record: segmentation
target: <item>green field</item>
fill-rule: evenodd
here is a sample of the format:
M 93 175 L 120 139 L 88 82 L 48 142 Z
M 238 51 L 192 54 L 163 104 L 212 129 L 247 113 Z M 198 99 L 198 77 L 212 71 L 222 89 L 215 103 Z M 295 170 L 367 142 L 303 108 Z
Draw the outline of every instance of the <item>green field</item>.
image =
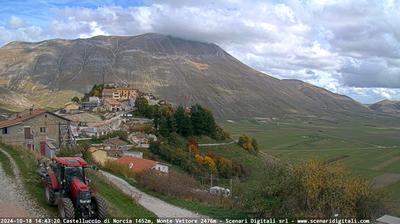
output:
M 230 122 L 220 122 L 220 125 L 230 132 L 232 136 L 236 138 L 241 134 L 246 133 L 256 138 L 259 145 L 260 151 L 278 158 L 281 160 L 293 163 L 304 161 L 310 159 L 317 159 L 327 161 L 337 161 L 345 165 L 355 175 L 377 181 L 382 185 L 381 188 L 385 190 L 388 194 L 393 214 L 400 215 L 400 128 L 399 119 L 391 120 L 376 119 L 344 121 L 330 121 L 307 118 L 302 119 L 270 120 L 246 120 Z M 260 166 L 259 157 L 252 162 L 244 162 L 251 166 L 254 172 L 263 173 L 256 168 Z M 258 174 L 252 174 L 253 178 L 257 179 Z M 217 146 L 215 150 L 225 150 Z M 399 176 L 394 179 L 392 175 Z M 228 153 L 226 148 L 224 153 Z M 245 161 L 249 158 L 244 158 Z M 388 174 L 392 176 L 387 177 Z

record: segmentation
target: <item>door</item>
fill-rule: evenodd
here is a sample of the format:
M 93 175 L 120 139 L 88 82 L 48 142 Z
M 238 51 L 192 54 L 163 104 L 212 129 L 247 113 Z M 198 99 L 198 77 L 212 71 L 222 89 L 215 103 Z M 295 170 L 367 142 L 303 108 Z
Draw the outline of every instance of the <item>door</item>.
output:
M 32 139 L 33 135 L 32 137 L 31 128 L 29 127 L 24 127 L 25 140 L 26 139 Z
M 41 155 L 45 156 L 44 155 L 46 154 L 46 149 L 45 151 L 46 146 L 46 142 L 40 142 L 40 149 Z

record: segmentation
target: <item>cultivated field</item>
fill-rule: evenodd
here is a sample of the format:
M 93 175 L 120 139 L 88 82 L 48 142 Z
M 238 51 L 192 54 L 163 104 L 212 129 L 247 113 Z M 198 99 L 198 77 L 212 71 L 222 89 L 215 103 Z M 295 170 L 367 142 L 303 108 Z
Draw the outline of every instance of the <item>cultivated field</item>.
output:
M 354 174 L 371 180 L 375 187 L 385 190 L 388 194 L 388 203 L 393 209 L 392 213 L 395 215 L 400 215 L 400 124 L 399 119 L 367 119 L 347 121 L 330 121 L 307 118 L 296 119 L 290 119 L 270 121 L 272 120 L 259 119 L 223 122 L 219 123 L 227 130 L 229 130 L 234 137 L 246 133 L 256 138 L 261 151 L 274 156 L 282 160 L 290 162 L 300 162 L 309 159 L 318 159 L 330 162 L 338 161 L 348 167 Z

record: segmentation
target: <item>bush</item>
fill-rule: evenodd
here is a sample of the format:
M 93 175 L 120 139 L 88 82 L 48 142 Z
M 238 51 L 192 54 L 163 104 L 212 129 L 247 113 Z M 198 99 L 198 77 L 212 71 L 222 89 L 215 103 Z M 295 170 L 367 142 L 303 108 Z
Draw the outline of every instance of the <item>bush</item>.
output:
M 113 173 L 115 173 L 123 175 L 125 177 L 129 178 L 133 178 L 135 177 L 135 173 L 125 164 L 120 164 L 115 162 L 111 160 L 106 160 L 104 164 L 103 165 L 103 169 L 104 169 Z
M 215 129 L 215 133 L 211 137 L 215 139 L 216 140 L 225 140 L 230 139 L 230 134 L 224 130 L 224 129 L 217 125 Z
M 247 135 L 244 134 L 239 137 L 238 144 L 240 146 L 247 151 L 254 154 L 257 154 L 259 150 L 258 147 L 257 141 L 253 138 Z
M 105 135 L 99 137 L 101 138 L 98 139 L 103 140 L 105 140 L 111 138 L 117 137 L 122 140 L 127 141 L 128 141 L 128 133 L 125 131 L 119 130 L 115 130 L 117 131 L 114 131 Z
M 171 196 L 186 200 L 202 202 L 227 207 L 233 207 L 234 203 L 230 198 L 221 197 L 210 194 L 207 190 L 202 190 L 195 180 L 191 177 L 185 174 L 171 171 L 167 174 L 162 174 L 154 170 L 147 170 L 137 174 L 137 181 L 151 190 L 160 193 L 164 195 Z
M 81 157 L 86 161 L 92 163 L 93 163 L 93 160 L 92 155 L 88 150 L 88 145 L 84 144 L 86 145 L 77 145 L 69 147 L 64 147 L 57 151 L 56 155 L 59 157 L 70 157 L 77 156 Z
M 337 164 L 329 164 L 313 160 L 291 167 L 286 164 L 267 164 L 265 179 L 258 185 L 244 194 L 242 199 L 244 206 L 252 212 L 258 217 L 273 216 L 283 216 L 320 218 L 331 217 L 335 214 L 339 214 L 340 217 L 377 218 L 383 211 L 383 198 L 381 194 L 371 189 L 369 185 L 368 181 L 355 177 L 350 176 L 343 167 Z
M 193 190 L 197 187 L 194 179 L 189 176 L 173 171 L 171 171 L 167 174 L 162 174 L 157 171 L 149 169 L 142 172 L 138 173 L 137 178 L 138 181 L 150 189 L 156 192 L 163 193 L 167 195 L 175 196 L 186 199 L 191 199 L 193 196 Z

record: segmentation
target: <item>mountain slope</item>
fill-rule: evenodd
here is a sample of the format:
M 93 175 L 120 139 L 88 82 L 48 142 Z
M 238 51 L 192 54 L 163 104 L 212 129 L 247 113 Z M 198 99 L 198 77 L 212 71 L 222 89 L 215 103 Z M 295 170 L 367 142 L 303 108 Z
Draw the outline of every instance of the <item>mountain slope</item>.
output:
M 368 108 L 345 96 L 338 95 L 321 88 L 296 80 L 279 80 L 259 72 L 245 65 L 214 44 L 205 43 L 156 34 L 145 34 L 131 37 L 123 36 L 99 36 L 87 39 L 66 40 L 56 39 L 36 43 L 14 42 L 8 44 L 0 49 L 0 87 L 12 92 L 17 93 L 39 105 L 46 104 L 53 106 L 58 106 L 68 100 L 74 95 L 78 95 L 86 91 L 95 83 L 108 82 L 131 84 L 142 91 L 151 92 L 169 101 L 179 104 L 184 103 L 184 96 L 190 96 L 191 102 L 201 103 L 212 110 L 218 117 L 231 118 L 258 116 L 280 116 L 286 114 L 315 115 L 319 116 L 340 113 L 353 113 L 368 112 Z
M 370 105 L 369 104 L 369 108 L 374 111 L 393 114 L 398 114 L 400 111 L 400 101 L 383 100 Z

